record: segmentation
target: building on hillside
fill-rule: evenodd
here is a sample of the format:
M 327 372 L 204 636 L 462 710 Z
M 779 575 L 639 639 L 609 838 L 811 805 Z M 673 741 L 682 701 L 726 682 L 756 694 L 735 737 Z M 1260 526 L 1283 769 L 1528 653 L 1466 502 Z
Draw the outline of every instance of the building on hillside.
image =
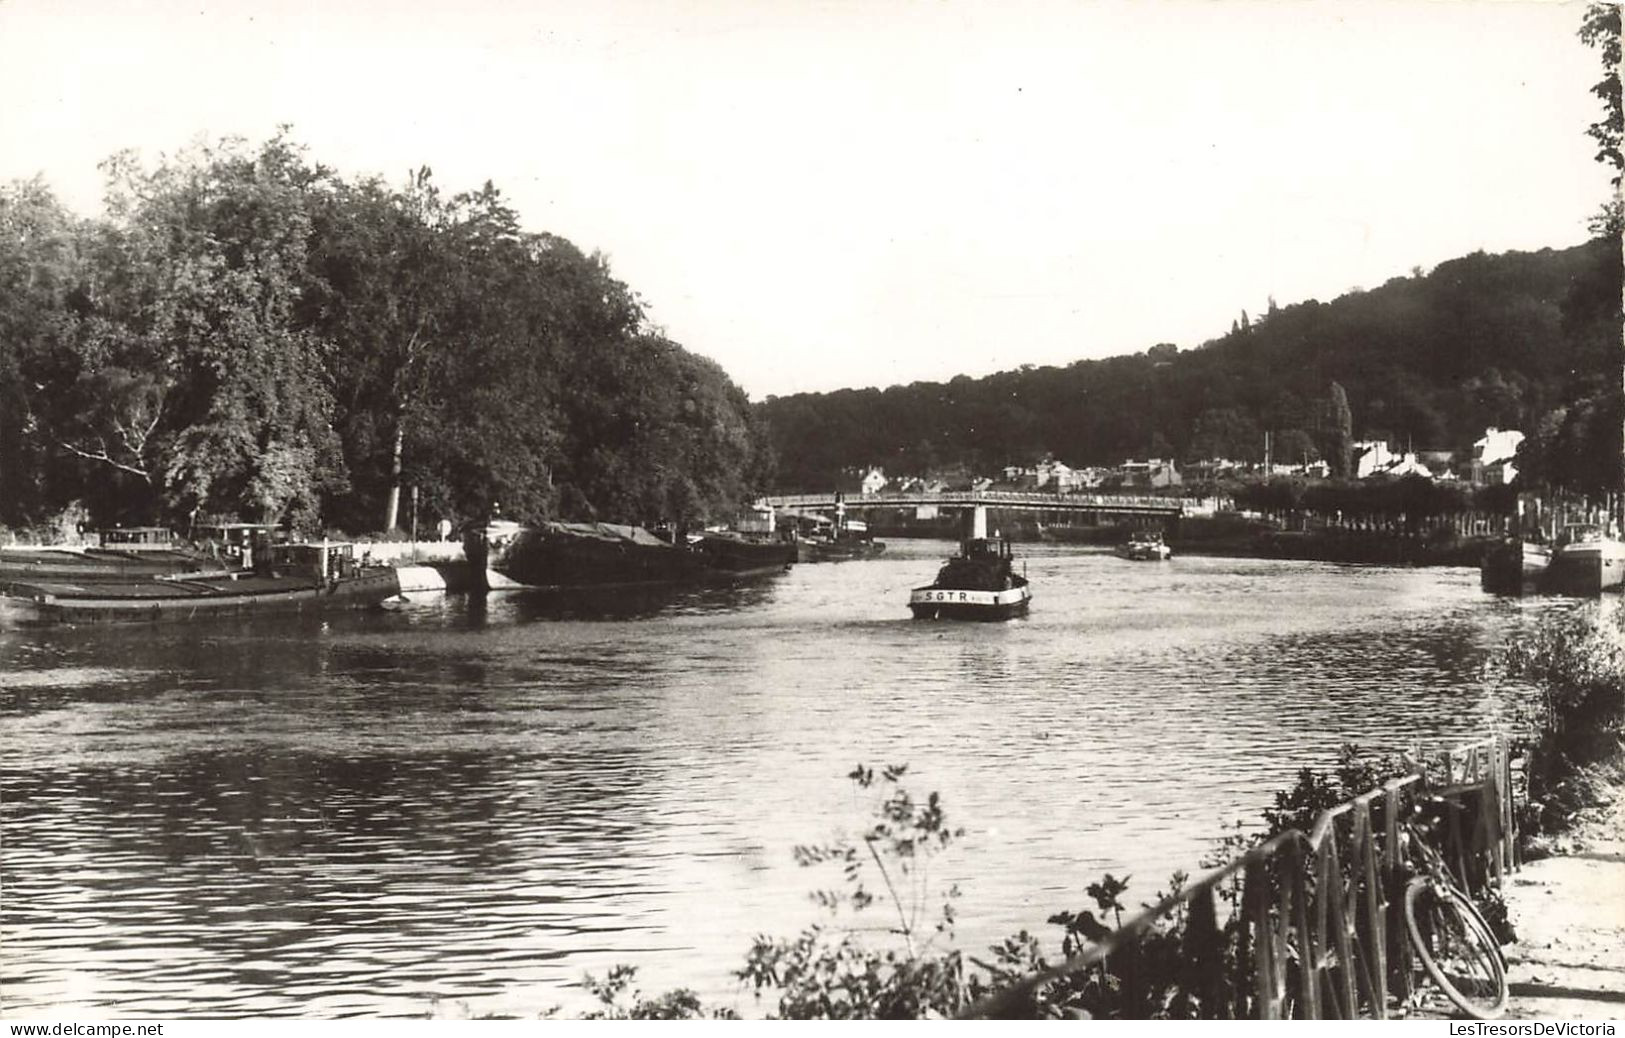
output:
M 1419 461 L 1428 468 L 1434 479 L 1442 481 L 1454 480 L 1458 478 L 1458 460 L 1456 452 L 1448 450 L 1425 450 L 1416 452 Z
M 1182 485 L 1183 480 L 1172 460 L 1153 458 L 1145 461 L 1127 460 L 1116 469 L 1123 486 L 1144 489 L 1157 489 Z
M 1381 473 L 1396 460 L 1385 441 L 1373 440 L 1371 441 L 1357 441 L 1352 444 L 1351 452 L 1354 459 L 1354 476 L 1358 479 L 1365 479 Z
M 888 481 L 882 469 L 875 467 L 866 467 L 843 470 L 837 484 L 837 491 L 847 494 L 873 494 L 888 486 Z
M 1493 426 L 1487 428 L 1484 436 L 1473 443 L 1469 472 L 1471 481 L 1478 484 L 1511 483 L 1516 477 L 1515 457 L 1519 446 L 1526 437 L 1518 430 L 1502 430 Z
M 894 485 L 893 489 L 905 493 L 940 493 L 950 488 L 948 484 L 944 479 L 929 477 L 909 477 Z
M 1067 493 L 1079 488 L 1083 485 L 1082 473 L 1051 457 L 1046 457 L 1035 469 L 1037 489 L 1059 493 Z
M 1432 472 L 1426 465 L 1422 464 L 1414 451 L 1407 451 L 1392 460 L 1379 474 L 1393 478 L 1399 478 L 1407 476 L 1420 476 L 1431 480 L 1434 476 Z
M 1073 491 L 1080 491 L 1096 489 L 1104 486 L 1113 473 L 1111 469 L 1091 466 L 1073 471 L 1074 482 Z
M 1281 463 L 1271 463 L 1270 470 L 1270 476 L 1297 476 L 1315 478 L 1328 478 L 1330 473 L 1330 466 L 1325 460 L 1316 460 L 1311 462 Z
M 1216 457 L 1186 463 L 1182 474 L 1191 481 L 1204 482 L 1237 477 L 1250 470 L 1247 463 Z

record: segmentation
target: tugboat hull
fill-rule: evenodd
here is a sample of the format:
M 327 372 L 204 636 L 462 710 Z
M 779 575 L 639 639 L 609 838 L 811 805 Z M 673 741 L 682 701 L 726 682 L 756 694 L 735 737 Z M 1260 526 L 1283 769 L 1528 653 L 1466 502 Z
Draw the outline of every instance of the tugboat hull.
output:
M 914 589 L 911 593 L 909 607 L 915 619 L 985 620 L 990 621 L 1005 620 L 1026 614 L 1032 596 L 1029 588 L 1023 584 L 1005 590 L 995 591 L 950 589 L 931 586 Z

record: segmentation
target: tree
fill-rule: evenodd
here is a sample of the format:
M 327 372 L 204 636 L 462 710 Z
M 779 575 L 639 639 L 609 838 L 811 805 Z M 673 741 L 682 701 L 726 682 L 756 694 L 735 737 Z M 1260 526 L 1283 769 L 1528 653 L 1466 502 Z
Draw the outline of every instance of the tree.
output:
M 63 506 L 72 495 L 71 467 L 51 464 L 53 448 L 44 428 L 67 402 L 39 391 L 65 353 L 75 333 L 77 301 L 82 289 L 84 265 L 81 256 L 85 227 L 65 210 L 44 183 L 37 179 L 0 186 L 0 524 L 29 525 L 43 520 L 47 513 Z
M 1333 476 L 1337 478 L 1349 478 L 1352 471 L 1352 449 L 1353 445 L 1352 416 L 1345 390 L 1339 382 L 1334 381 L 1330 384 L 1328 408 L 1328 423 L 1325 456 L 1330 460 Z
M 1622 106 L 1621 82 L 1619 69 L 1621 60 L 1621 7 L 1617 2 L 1593 2 L 1586 7 L 1578 35 L 1587 46 L 1597 49 L 1604 69 L 1604 77 L 1592 86 L 1591 92 L 1603 102 L 1604 116 L 1588 126 L 1586 133 L 1598 144 L 1597 160 L 1613 167 L 1615 171 L 1612 184 L 1619 189 L 1625 169 L 1625 153 L 1622 149 L 1622 137 L 1625 133 L 1625 110 Z

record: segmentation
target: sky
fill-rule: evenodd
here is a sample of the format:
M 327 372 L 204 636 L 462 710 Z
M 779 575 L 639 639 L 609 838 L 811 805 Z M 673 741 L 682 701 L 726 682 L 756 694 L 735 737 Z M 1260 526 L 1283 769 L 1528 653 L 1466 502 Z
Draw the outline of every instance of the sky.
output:
M 719 362 L 753 398 L 851 386 L 881 386 L 1141 351 L 1162 341 L 1188 348 L 1226 332 L 1238 314 L 1368 287 L 1469 252 L 1573 246 L 1610 189 L 1585 128 L 1601 111 L 1588 87 L 1600 76 L 1599 58 L 1576 39 L 1582 5 L 1512 0 L 1151 0 L 1147 2 L 910 0 L 326 0 L 320 1 L 0 0 L 0 181 L 39 175 L 77 212 L 99 211 L 101 159 L 127 148 L 152 161 L 200 139 L 234 135 L 260 142 L 286 123 L 315 159 L 349 176 L 379 175 L 397 184 L 425 164 L 445 191 L 496 184 L 531 230 L 553 232 L 604 255 L 670 338 Z

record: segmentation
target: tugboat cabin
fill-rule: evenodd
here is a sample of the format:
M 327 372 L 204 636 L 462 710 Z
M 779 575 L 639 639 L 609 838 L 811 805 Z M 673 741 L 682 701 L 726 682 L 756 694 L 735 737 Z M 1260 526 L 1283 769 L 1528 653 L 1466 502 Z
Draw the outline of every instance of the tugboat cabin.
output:
M 269 560 L 270 569 L 278 576 L 295 576 L 327 583 L 355 576 L 359 568 L 356 562 L 355 546 L 348 542 L 326 542 L 317 544 L 301 543 L 276 544 L 271 546 Z
M 269 524 L 234 523 L 200 525 L 194 528 L 193 536 L 200 545 L 217 547 L 221 558 L 244 568 L 252 568 L 254 544 L 267 544 L 276 538 L 280 528 Z

